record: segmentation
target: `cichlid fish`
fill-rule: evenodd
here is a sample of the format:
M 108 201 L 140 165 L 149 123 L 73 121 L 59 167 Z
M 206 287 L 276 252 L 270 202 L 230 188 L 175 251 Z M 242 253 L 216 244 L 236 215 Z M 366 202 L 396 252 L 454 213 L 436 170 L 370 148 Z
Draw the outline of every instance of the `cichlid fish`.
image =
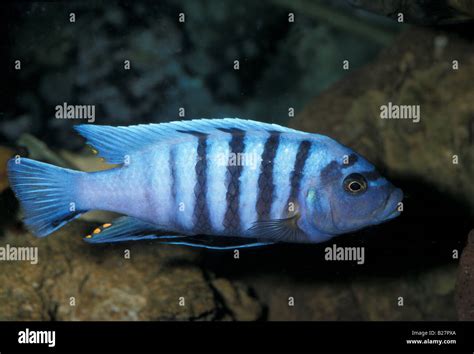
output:
M 11 159 L 7 164 L 10 184 L 25 212 L 24 224 L 38 237 L 46 236 L 88 210 L 106 210 L 127 215 L 93 230 L 84 240 L 95 243 L 150 239 L 160 239 L 163 243 L 220 249 L 256 246 L 278 242 L 317 243 L 325 241 L 334 236 L 384 222 L 399 215 L 397 207 L 404 194 L 378 173 L 372 164 L 358 154 L 329 137 L 299 131 L 277 125 L 248 120 L 228 118 L 224 119 L 206 119 L 124 127 L 78 125 L 74 127 L 108 163 L 121 165 L 110 170 L 88 173 L 61 168 L 26 158 Z M 215 246 L 200 242 L 203 238 L 194 235 L 225 236 L 241 237 L 245 243 L 235 246 Z

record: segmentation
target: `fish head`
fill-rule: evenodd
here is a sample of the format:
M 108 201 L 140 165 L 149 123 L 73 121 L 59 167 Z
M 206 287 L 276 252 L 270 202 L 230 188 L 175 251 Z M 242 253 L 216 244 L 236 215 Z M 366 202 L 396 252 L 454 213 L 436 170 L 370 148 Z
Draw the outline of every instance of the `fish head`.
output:
M 329 238 L 336 235 L 351 232 L 369 226 L 381 223 L 397 217 L 400 213 L 398 207 L 403 198 L 403 192 L 378 173 L 374 166 L 361 156 L 348 149 L 345 159 L 333 159 L 320 169 L 319 176 L 315 176 L 313 184 L 307 187 L 305 198 L 308 228 L 313 228 L 313 234 L 325 235 Z

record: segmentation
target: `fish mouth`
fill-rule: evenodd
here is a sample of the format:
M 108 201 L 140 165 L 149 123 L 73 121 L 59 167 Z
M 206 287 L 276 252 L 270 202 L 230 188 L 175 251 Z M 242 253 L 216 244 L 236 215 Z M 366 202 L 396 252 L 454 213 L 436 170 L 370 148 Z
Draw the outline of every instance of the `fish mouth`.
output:
M 386 201 L 385 206 L 381 214 L 380 221 L 385 221 L 390 220 L 400 215 L 401 212 L 398 209 L 398 205 L 403 199 L 403 193 L 401 189 L 397 188 L 391 192 Z

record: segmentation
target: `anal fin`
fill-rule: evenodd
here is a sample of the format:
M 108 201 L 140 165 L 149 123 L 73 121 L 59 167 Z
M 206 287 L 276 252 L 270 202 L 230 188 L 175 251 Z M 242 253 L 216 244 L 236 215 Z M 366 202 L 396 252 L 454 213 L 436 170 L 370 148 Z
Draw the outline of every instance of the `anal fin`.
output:
M 229 244 L 230 239 L 226 237 L 218 237 L 194 236 L 162 234 L 168 232 L 158 225 L 153 224 L 131 217 L 121 217 L 110 223 L 107 223 L 93 230 L 91 234 L 86 236 L 84 240 L 89 243 L 110 243 L 143 240 L 160 240 L 159 244 L 163 244 L 178 245 L 216 250 L 230 250 L 263 246 L 275 243 L 271 241 L 248 240 L 244 239 L 237 243 Z M 222 242 L 226 244 L 217 244 Z
M 84 240 L 89 243 L 108 243 L 141 240 L 181 238 L 185 236 L 169 235 L 159 235 L 164 231 L 157 225 L 151 224 L 132 217 L 125 216 L 117 219 L 111 223 L 107 223 L 93 230 L 91 234 L 86 236 Z

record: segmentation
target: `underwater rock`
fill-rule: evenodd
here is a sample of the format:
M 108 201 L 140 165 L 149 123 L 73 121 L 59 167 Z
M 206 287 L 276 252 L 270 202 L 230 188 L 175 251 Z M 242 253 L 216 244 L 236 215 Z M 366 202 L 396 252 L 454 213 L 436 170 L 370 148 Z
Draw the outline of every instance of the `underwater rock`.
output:
M 235 319 L 256 320 L 261 314 L 261 305 L 243 285 L 232 283 L 225 279 L 211 280 L 212 276 L 198 266 L 199 252 L 186 248 L 143 243 L 93 247 L 83 242 L 82 237 L 92 226 L 81 221 L 75 221 L 50 237 L 39 239 L 26 232 L 9 229 L 2 238 L 1 246 L 38 247 L 38 260 L 37 265 L 27 261 L 1 261 L 0 282 L 2 286 L 0 290 L 0 320 L 216 320 L 231 320 Z
M 468 243 L 464 249 L 461 258 L 458 273 L 456 288 L 456 304 L 459 320 L 474 320 L 474 230 L 471 231 L 468 237 Z
M 15 152 L 15 150 L 9 147 L 0 145 L 0 194 L 9 186 L 9 182 L 7 176 L 6 164 L 8 160 L 14 156 Z
M 346 0 L 351 4 L 357 7 L 362 8 L 375 13 L 392 18 L 396 20 L 399 13 L 403 13 L 405 22 L 428 25 L 439 24 L 450 24 L 466 22 L 474 20 L 474 4 L 469 0 L 439 0 L 435 1 L 415 0 L 406 1 L 404 0 Z
M 254 298 L 249 295 L 248 288 L 239 282 L 231 282 L 224 278 L 219 278 L 212 281 L 212 284 L 215 289 L 220 295 L 226 307 L 232 311 L 231 314 L 233 320 L 244 321 L 257 320 L 262 314 L 262 307 L 260 303 L 256 302 Z
M 261 276 L 245 279 L 246 283 L 250 284 L 257 294 L 260 300 L 268 306 L 268 320 L 285 321 L 299 320 L 316 321 L 330 321 L 341 320 L 345 321 L 364 320 L 384 321 L 389 320 L 456 320 L 456 314 L 454 308 L 453 292 L 456 269 L 454 265 L 438 267 L 426 273 L 417 273 L 401 278 L 397 277 L 369 276 L 355 276 L 351 278 L 335 273 L 333 280 L 321 279 L 321 275 L 316 273 L 313 280 L 297 281 L 289 275 L 271 276 Z M 442 287 L 438 289 L 440 283 Z
M 20 156 L 42 161 L 46 162 L 62 167 L 70 168 L 74 166 L 73 164 L 70 164 L 59 156 L 58 154 L 51 150 L 45 142 L 28 133 L 23 133 L 17 141 L 17 145 L 22 147 L 26 150 L 28 154 L 20 154 Z

